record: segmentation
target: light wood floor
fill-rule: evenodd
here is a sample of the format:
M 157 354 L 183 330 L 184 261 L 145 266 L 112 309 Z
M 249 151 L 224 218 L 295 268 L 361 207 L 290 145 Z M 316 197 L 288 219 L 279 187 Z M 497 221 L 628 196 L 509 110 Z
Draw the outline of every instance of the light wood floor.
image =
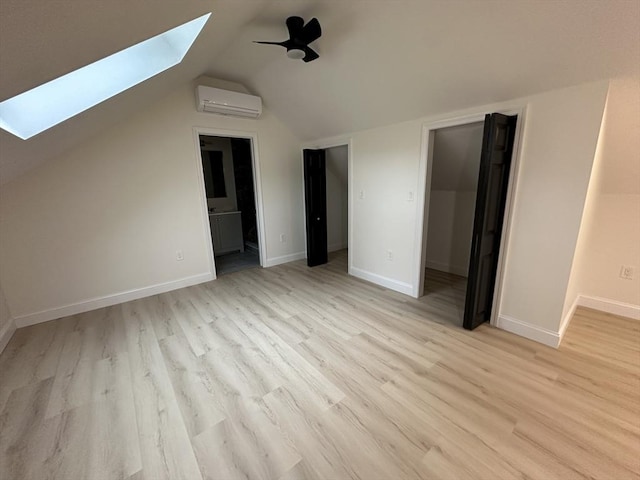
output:
M 303 262 L 230 274 L 215 282 L 18 330 L 0 358 L 0 479 L 224 479 L 386 479 L 638 479 L 640 438 L 639 386 L 639 322 L 579 309 L 558 351 L 483 325 L 471 333 L 452 325 L 446 303 L 418 301 L 344 275 L 345 254 L 338 254 L 329 265 L 308 269 Z
M 422 300 L 430 305 L 440 305 L 447 314 L 439 317 L 449 321 L 454 325 L 462 327 L 466 295 L 467 278 L 462 276 L 427 268 L 425 272 L 424 297 Z

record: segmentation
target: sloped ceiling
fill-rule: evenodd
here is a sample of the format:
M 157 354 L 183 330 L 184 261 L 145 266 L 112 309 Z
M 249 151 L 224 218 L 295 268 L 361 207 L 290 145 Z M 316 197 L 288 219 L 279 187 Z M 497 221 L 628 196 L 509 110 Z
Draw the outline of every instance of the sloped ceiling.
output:
M 538 0 L 380 1 L 367 0 L 331 1 L 291 0 L 136 0 L 1 0 L 0 5 L 0 101 L 10 97 L 208 12 L 213 15 L 183 63 L 104 103 L 25 142 L 0 130 L 0 182 L 5 182 L 112 125 L 202 74 L 243 83 L 253 92 L 263 97 L 265 105 L 305 141 L 516 97 L 598 79 L 640 74 L 640 2 L 633 0 L 609 0 L 605 1 L 559 0 L 547 2 Z M 284 20 L 288 15 L 316 16 L 322 24 L 323 36 L 313 45 L 322 57 L 308 64 L 287 59 L 280 47 L 253 44 L 252 40 L 284 40 L 287 36 Z

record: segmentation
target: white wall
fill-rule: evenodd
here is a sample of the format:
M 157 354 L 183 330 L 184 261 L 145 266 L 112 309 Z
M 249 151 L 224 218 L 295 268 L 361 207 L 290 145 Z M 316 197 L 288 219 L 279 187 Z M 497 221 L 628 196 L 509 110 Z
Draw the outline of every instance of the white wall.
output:
M 327 206 L 327 237 L 328 251 L 334 251 L 347 248 L 348 242 L 348 147 L 345 145 L 326 149 L 326 184 Z
M 430 195 L 426 258 L 426 267 L 467 277 L 468 269 L 475 209 L 476 192 L 462 192 L 439 190 L 432 190 Z
M 475 203 L 483 134 L 483 122 L 439 129 L 435 131 L 428 220 L 426 260 L 427 267 L 464 276 L 468 275 L 468 269 L 475 209 Z
M 608 82 L 598 82 L 538 95 L 529 99 L 522 143 L 522 154 L 509 239 L 509 249 L 506 260 L 500 318 L 505 328 L 515 328 L 519 324 L 536 329 L 542 334 L 559 331 L 572 261 L 575 249 L 605 103 Z
M 596 298 L 599 302 L 591 305 L 619 313 L 640 316 L 640 103 L 640 78 L 620 78 L 611 82 L 598 148 L 598 155 L 590 185 L 568 289 L 563 312 L 567 321 L 579 296 Z M 636 268 L 634 280 L 620 279 L 621 265 L 628 265 Z M 620 311 L 619 306 L 627 307 Z
M 353 188 L 351 231 L 352 248 L 350 255 L 353 274 L 408 294 L 412 291 L 412 268 L 414 264 L 414 233 L 417 217 L 415 198 L 410 201 L 409 194 L 415 196 L 418 180 L 417 175 L 420 157 L 421 121 L 416 120 L 382 128 L 354 133 L 352 137 L 351 163 L 353 170 L 352 176 Z
M 420 235 L 417 231 L 418 219 L 423 213 L 418 202 L 410 200 L 418 188 L 421 157 L 422 125 L 445 119 L 511 109 L 518 106 L 526 106 L 518 179 L 518 190 L 514 198 L 511 231 L 508 240 L 509 249 L 504 267 L 503 295 L 498 310 L 504 321 L 500 325 L 513 331 L 513 322 L 525 328 L 517 333 L 534 337 L 538 332 L 543 336 L 558 331 L 590 173 L 609 82 L 597 82 L 545 93 L 504 103 L 485 106 L 451 113 L 445 116 L 425 118 L 343 136 L 352 140 L 353 190 L 352 274 L 409 294 L 413 291 L 414 268 L 419 265 Z M 331 142 L 335 139 L 316 140 L 318 144 Z M 392 259 L 388 259 L 387 251 L 392 252 Z
M 4 186 L 0 194 L 0 277 L 11 313 L 16 317 L 154 285 L 202 276 L 209 272 L 206 239 L 206 221 L 200 210 L 200 188 L 197 182 L 199 164 L 192 129 L 193 125 L 217 129 L 257 132 L 264 198 L 268 261 L 284 261 L 304 256 L 302 178 L 299 141 L 267 110 L 259 121 L 221 117 L 195 112 L 192 86 L 184 86 L 165 100 L 73 150 Z M 419 182 L 422 126 L 427 122 L 527 105 L 517 194 L 514 203 L 500 314 L 539 331 L 558 331 L 607 89 L 606 81 L 559 90 L 509 102 L 461 111 L 438 117 L 419 119 L 350 135 L 353 172 L 352 273 L 405 293 L 413 292 L 413 270 L 419 263 L 418 219 L 423 213 L 415 197 Z M 185 261 L 175 262 L 175 250 L 183 249 Z M 281 232 L 289 241 L 279 242 Z
M 18 324 L 51 318 L 50 312 L 64 315 L 71 309 L 81 309 L 94 299 L 111 299 L 123 292 L 143 293 L 151 286 L 175 286 L 176 282 L 201 281 L 211 273 L 207 240 L 208 223 L 201 206 L 200 163 L 198 148 L 193 130 L 195 126 L 239 132 L 257 132 L 265 217 L 267 264 L 304 256 L 304 240 L 301 178 L 300 143 L 266 108 L 260 120 L 230 118 L 195 111 L 194 85 L 188 84 L 151 106 L 54 160 L 49 161 L 4 186 L 0 194 L 0 277 L 9 307 Z M 178 248 L 184 252 L 184 261 L 175 261 Z M 286 233 L 287 243 L 279 242 L 280 233 Z

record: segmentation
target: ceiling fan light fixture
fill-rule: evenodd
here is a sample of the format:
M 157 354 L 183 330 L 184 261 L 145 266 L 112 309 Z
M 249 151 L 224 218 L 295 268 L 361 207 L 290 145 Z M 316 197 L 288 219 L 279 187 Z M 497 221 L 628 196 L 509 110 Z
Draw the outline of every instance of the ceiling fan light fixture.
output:
M 287 54 L 288 58 L 297 60 L 302 59 L 304 58 L 306 54 L 304 50 L 296 48 L 291 48 L 287 50 Z
M 286 19 L 286 24 L 289 34 L 289 39 L 280 42 L 268 41 L 254 41 L 254 43 L 280 46 L 286 48 L 288 58 L 296 60 L 301 60 L 306 63 L 310 62 L 319 58 L 319 54 L 309 47 L 309 44 L 321 37 L 322 33 L 320 24 L 317 18 L 313 18 L 305 25 L 304 21 L 301 17 L 295 16 L 291 16 Z

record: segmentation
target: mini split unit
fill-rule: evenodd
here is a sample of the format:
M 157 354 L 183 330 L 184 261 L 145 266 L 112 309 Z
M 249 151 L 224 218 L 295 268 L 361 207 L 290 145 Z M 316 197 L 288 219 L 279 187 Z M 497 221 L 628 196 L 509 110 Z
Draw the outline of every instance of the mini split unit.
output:
M 258 118 L 262 112 L 262 102 L 261 97 L 205 86 L 198 86 L 196 90 L 197 107 L 197 111 L 213 113 L 224 115 L 251 118 Z

